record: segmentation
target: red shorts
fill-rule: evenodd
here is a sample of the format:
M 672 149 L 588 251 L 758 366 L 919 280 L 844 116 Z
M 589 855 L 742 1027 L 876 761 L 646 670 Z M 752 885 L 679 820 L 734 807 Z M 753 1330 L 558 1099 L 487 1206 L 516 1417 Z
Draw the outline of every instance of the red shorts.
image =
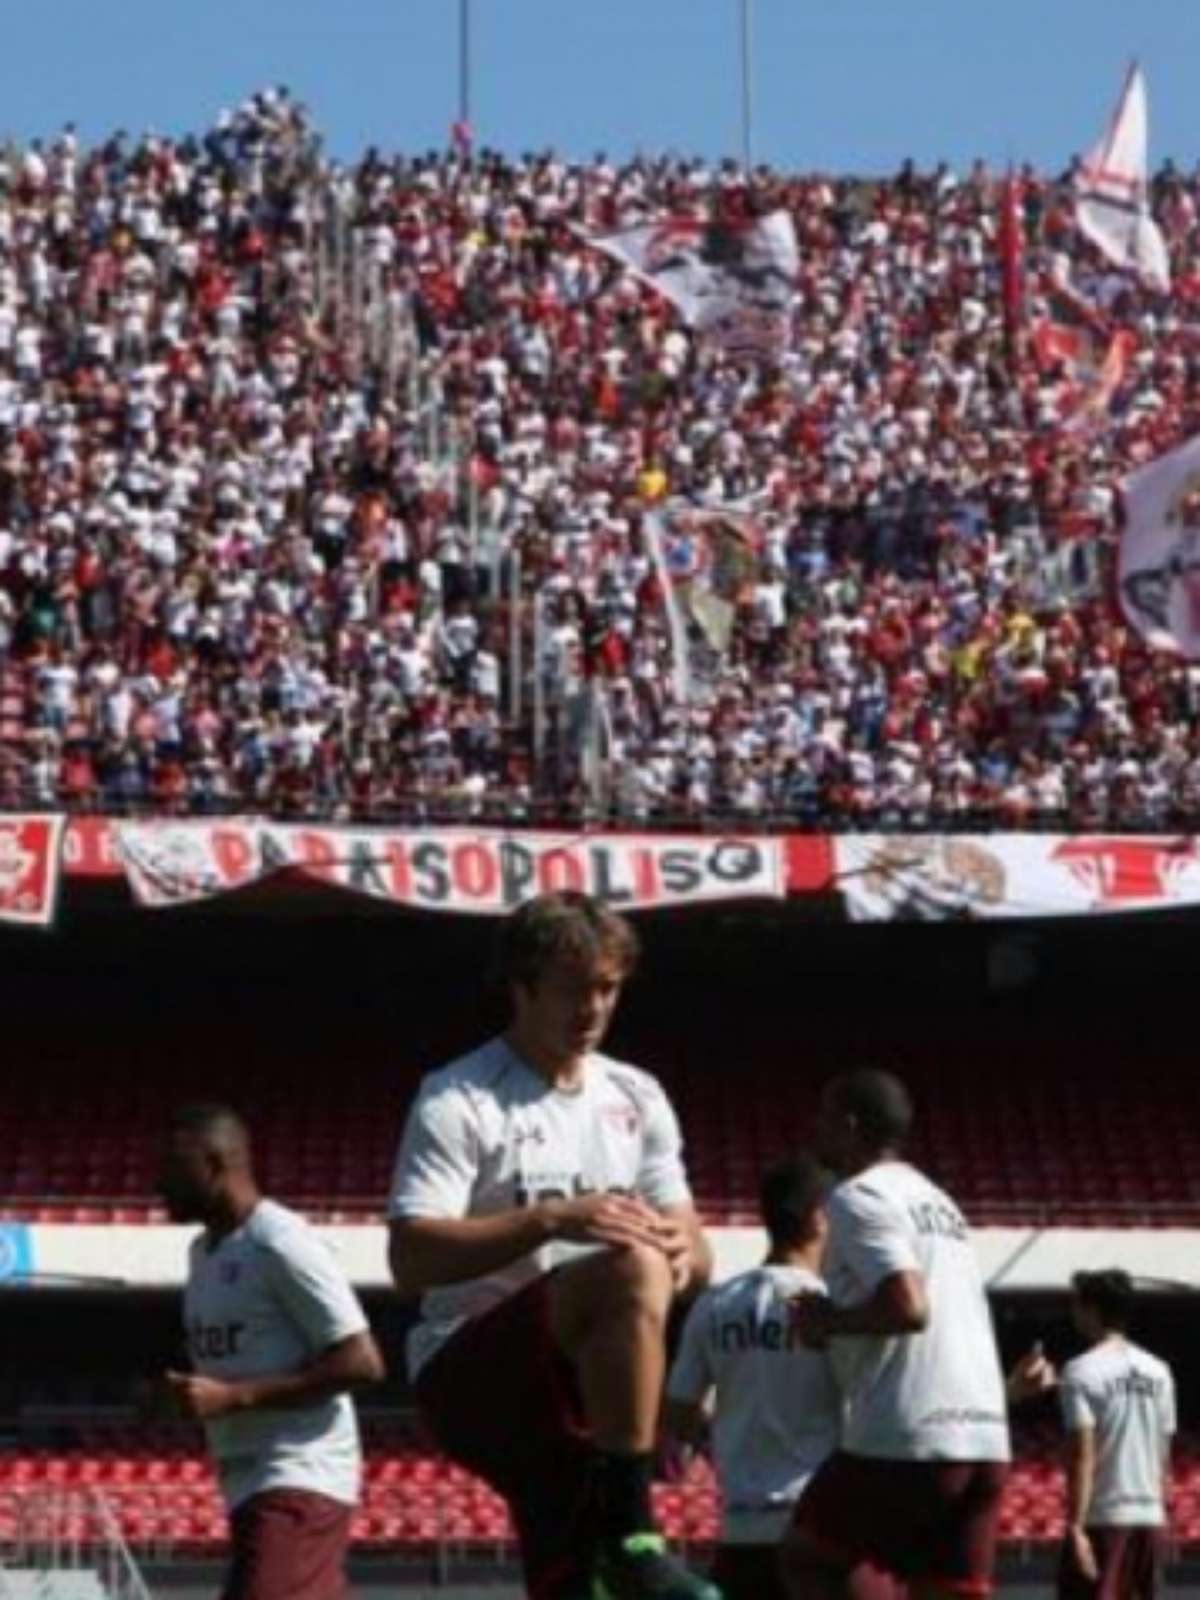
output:
M 1166 1554 L 1166 1535 L 1160 1527 L 1111 1527 L 1089 1527 L 1088 1532 L 1099 1571 L 1097 1579 L 1087 1578 L 1079 1569 L 1071 1541 L 1065 1538 L 1061 1548 L 1057 1580 L 1057 1593 L 1061 1600 L 1154 1600 L 1160 1591 Z
M 353 1512 L 353 1507 L 320 1494 L 298 1489 L 281 1488 L 256 1494 L 236 1507 L 231 1516 L 232 1559 L 221 1600 L 342 1600 L 346 1593 L 344 1563 Z
M 1008 1467 L 1000 1463 L 898 1461 L 834 1452 L 812 1476 L 797 1506 L 793 1526 L 805 1545 L 846 1569 L 865 1561 L 902 1580 L 929 1582 L 966 1596 L 984 1596 L 991 1592 L 1001 1504 Z
M 788 1593 L 782 1576 L 779 1545 L 755 1544 L 720 1544 L 710 1576 L 725 1600 L 788 1600 Z M 903 1591 L 893 1579 L 865 1564 L 854 1569 L 847 1581 L 847 1600 L 900 1600 Z
M 527 1589 L 533 1600 L 557 1600 L 558 1595 L 578 1592 L 581 1559 L 588 1548 L 587 1525 L 593 1458 L 573 1370 L 554 1340 L 550 1320 L 549 1275 L 544 1275 L 488 1312 L 464 1323 L 424 1366 L 415 1384 L 417 1401 L 438 1445 L 450 1458 L 484 1480 L 507 1500 L 517 1532 Z

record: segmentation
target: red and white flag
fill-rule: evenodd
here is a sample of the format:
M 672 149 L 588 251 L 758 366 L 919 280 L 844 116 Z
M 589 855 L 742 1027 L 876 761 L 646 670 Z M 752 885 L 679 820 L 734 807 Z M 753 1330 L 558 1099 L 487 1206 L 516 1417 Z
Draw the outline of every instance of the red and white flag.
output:
M 62 874 L 62 845 L 66 821 L 63 815 L 14 815 L 0 816 L 0 923 L 46 928 L 53 922 Z
M 689 217 L 669 217 L 602 235 L 584 235 L 590 245 L 612 257 L 672 303 L 690 329 L 725 349 L 765 359 L 777 357 L 790 345 L 792 308 L 799 263 L 798 249 L 791 215 L 783 209 L 742 221 L 710 221 Z
M 1148 117 L 1146 82 L 1140 67 L 1131 66 L 1118 105 L 1106 132 L 1085 157 L 1075 177 L 1076 221 L 1080 231 L 1114 264 L 1138 275 L 1150 286 L 1164 293 L 1170 290 L 1170 271 L 1166 241 L 1150 213 L 1147 174 Z
M 1118 566 L 1119 595 L 1125 617 L 1149 644 L 1193 660 L 1200 659 L 1200 434 L 1124 479 L 1125 523 L 1121 539 Z

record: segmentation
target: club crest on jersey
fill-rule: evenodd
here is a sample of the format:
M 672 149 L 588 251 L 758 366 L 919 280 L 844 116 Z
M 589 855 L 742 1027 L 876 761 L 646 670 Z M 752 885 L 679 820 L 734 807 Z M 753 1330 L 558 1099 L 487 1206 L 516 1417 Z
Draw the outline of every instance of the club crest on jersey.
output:
M 628 1137 L 635 1137 L 639 1131 L 640 1119 L 638 1112 L 632 1106 L 615 1105 L 602 1108 L 600 1118 L 605 1125 Z

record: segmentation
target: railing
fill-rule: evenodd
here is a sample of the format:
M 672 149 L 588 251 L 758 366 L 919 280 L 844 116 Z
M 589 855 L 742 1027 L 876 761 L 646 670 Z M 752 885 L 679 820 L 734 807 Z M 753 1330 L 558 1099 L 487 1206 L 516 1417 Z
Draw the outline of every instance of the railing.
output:
M 125 1539 L 113 1509 L 99 1489 L 87 1488 L 14 1492 L 0 1497 L 0 1563 L 11 1568 L 30 1570 L 43 1574 L 89 1572 L 95 1574 L 108 1600 L 151 1600 L 151 1595 Z

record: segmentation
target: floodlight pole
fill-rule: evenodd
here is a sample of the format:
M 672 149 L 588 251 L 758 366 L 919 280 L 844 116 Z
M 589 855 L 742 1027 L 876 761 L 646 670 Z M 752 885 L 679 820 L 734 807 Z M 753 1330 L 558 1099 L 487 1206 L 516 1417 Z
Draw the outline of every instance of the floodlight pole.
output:
M 748 174 L 752 168 L 753 150 L 753 93 L 752 70 L 752 0 L 739 0 L 740 14 L 741 98 L 741 127 L 742 161 L 744 171 Z
M 459 0 L 459 95 L 458 118 L 464 129 L 469 129 L 471 125 L 471 0 Z

